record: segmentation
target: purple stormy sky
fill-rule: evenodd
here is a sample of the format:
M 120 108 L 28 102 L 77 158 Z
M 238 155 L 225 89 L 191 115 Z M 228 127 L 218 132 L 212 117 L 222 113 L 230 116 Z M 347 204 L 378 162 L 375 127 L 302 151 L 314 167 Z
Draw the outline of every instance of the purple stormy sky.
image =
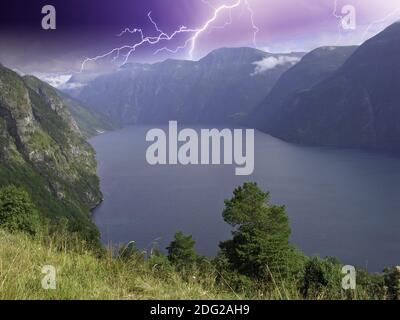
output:
M 79 71 L 85 58 L 104 55 L 116 47 L 131 46 L 120 51 L 120 55 L 115 51 L 101 59 L 85 64 L 85 70 L 107 69 L 114 67 L 113 58 L 117 65 L 125 61 L 155 61 L 167 58 L 198 59 L 217 47 L 250 46 L 273 52 L 308 51 L 322 45 L 340 45 L 359 44 L 400 18 L 400 0 L 202 0 L 71 0 L 67 1 L 63 0 L 2 0 L 0 6 L 0 62 L 7 66 L 29 73 L 70 73 Z M 193 31 L 179 33 L 170 40 L 163 40 L 156 44 L 145 43 L 137 48 L 126 60 L 124 56 L 142 39 L 138 33 L 119 36 L 116 35 L 126 28 L 141 28 L 145 36 L 154 40 L 160 33 L 146 16 L 150 12 L 159 29 L 168 35 L 184 26 Z M 50 31 L 41 30 L 41 7 L 46 4 L 53 4 L 57 11 L 57 29 Z M 344 5 L 353 5 L 356 9 L 356 30 L 344 30 L 339 26 L 341 11 Z M 154 54 L 159 49 L 165 47 L 173 51 L 187 42 L 187 46 L 176 53 L 164 51 Z

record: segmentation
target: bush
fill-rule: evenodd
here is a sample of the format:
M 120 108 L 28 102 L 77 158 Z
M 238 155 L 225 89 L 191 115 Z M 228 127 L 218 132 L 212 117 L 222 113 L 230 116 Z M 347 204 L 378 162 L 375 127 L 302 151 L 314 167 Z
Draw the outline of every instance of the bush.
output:
M 342 284 L 341 264 L 337 260 L 332 258 L 322 259 L 318 257 L 313 257 L 308 260 L 305 266 L 303 282 L 301 289 L 302 294 L 306 298 L 314 298 L 322 295 L 324 297 L 328 296 L 335 299 L 341 297 L 341 282 Z
M 11 232 L 17 232 L 21 231 L 34 236 L 39 230 L 40 226 L 40 220 L 38 211 L 34 205 L 29 194 L 24 189 L 13 186 L 8 186 L 0 189 L 0 227 Z
M 388 299 L 395 300 L 400 300 L 400 267 L 394 267 L 392 268 L 386 268 L 384 271 L 384 281 L 387 292 Z
M 175 271 L 171 263 L 168 258 L 165 254 L 158 250 L 153 250 L 151 253 L 150 257 L 148 258 L 148 262 L 152 269 L 153 270 L 159 272 L 161 271 L 166 272 L 171 272 Z
M 359 268 L 357 270 L 357 298 L 362 299 L 380 300 L 384 299 L 385 295 L 385 289 L 384 276 L 381 274 L 368 273 L 365 269 Z

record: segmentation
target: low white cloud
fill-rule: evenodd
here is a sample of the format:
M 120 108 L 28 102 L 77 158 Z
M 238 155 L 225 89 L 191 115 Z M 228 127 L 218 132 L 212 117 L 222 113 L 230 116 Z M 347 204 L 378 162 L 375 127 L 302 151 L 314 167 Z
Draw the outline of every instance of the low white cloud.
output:
M 72 83 L 68 82 L 64 84 L 63 84 L 58 87 L 59 90 L 69 90 L 80 89 L 86 86 L 86 84 L 80 83 Z
M 25 73 L 19 69 L 18 68 L 14 68 L 11 70 L 15 72 L 20 76 L 25 76 Z
M 299 57 L 283 55 L 281 56 L 273 56 L 267 57 L 259 61 L 252 63 L 256 66 L 253 74 L 251 75 L 258 75 L 264 73 L 277 67 L 283 65 L 287 64 L 291 64 L 293 65 L 300 61 Z
M 71 79 L 72 75 L 70 74 L 60 74 L 42 73 L 34 73 L 33 75 L 45 82 L 56 88 L 58 88 L 65 84 Z

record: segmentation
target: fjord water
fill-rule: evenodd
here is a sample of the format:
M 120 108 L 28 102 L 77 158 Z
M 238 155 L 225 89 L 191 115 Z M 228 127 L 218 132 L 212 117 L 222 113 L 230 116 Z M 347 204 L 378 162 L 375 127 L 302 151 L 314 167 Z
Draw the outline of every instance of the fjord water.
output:
M 116 244 L 135 241 L 138 248 L 150 249 L 155 246 L 164 249 L 172 239 L 175 232 L 180 230 L 193 236 L 197 243 L 196 249 L 202 255 L 214 255 L 217 251 L 219 241 L 230 238 L 230 228 L 222 219 L 224 200 L 231 197 L 234 188 L 246 181 L 256 181 L 262 189 L 270 191 L 272 203 L 286 206 L 292 231 L 291 241 L 307 255 L 337 256 L 343 263 L 366 267 L 371 271 L 380 271 L 387 266 L 398 265 L 400 261 L 400 157 L 344 149 L 308 147 L 289 144 L 260 132 L 256 132 L 255 150 L 255 170 L 253 175 L 248 177 L 235 176 L 235 166 L 226 165 L 216 166 L 149 166 L 146 161 L 146 149 L 151 144 L 145 141 L 146 132 L 154 127 L 136 126 L 98 136 L 90 140 L 97 152 L 98 169 L 104 201 L 94 212 L 94 219 L 101 232 L 103 242 Z

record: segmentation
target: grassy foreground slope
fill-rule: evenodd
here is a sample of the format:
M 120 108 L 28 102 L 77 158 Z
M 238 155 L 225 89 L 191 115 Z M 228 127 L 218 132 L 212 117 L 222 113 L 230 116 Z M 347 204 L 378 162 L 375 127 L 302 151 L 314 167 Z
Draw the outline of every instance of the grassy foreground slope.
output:
M 269 285 L 255 290 L 239 290 L 231 288 L 228 281 L 220 280 L 221 273 L 214 268 L 210 268 L 207 272 L 192 270 L 189 275 L 172 268 L 167 268 L 153 259 L 144 259 L 138 256 L 127 259 L 117 258 L 108 253 L 97 254 L 87 248 L 78 240 L 74 241 L 70 236 L 57 236 L 57 240 L 46 237 L 38 237 L 34 239 L 24 234 L 12 234 L 0 229 L 0 300 L 240 300 L 244 299 L 259 300 L 293 300 L 310 299 L 314 300 L 345 299 L 377 299 L 361 289 L 355 294 L 348 295 L 344 294 L 340 297 L 333 297 L 329 287 L 323 288 L 314 295 L 305 298 L 299 290 L 296 282 L 273 282 Z M 42 279 L 46 276 L 42 272 L 42 268 L 47 265 L 56 267 L 56 290 L 46 290 L 42 288 Z
M 234 293 L 218 288 L 211 273 L 206 279 L 185 281 L 176 271 L 164 271 L 146 260 L 133 258 L 128 261 L 115 258 L 105 254 L 98 256 L 70 238 L 67 245 L 59 238 L 55 243 L 50 239 L 34 239 L 22 234 L 10 234 L 0 230 L 0 300 L 7 299 L 145 299 L 233 299 L 237 297 Z M 57 290 L 44 290 L 40 284 L 45 274 L 40 273 L 44 265 L 53 265 L 57 271 L 56 276 Z

